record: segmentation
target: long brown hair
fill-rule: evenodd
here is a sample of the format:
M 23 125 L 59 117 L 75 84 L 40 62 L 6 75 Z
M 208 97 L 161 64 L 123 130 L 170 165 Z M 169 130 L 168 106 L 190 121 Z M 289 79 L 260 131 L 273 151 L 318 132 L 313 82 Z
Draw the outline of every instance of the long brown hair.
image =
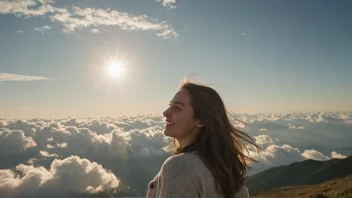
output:
M 257 161 L 247 156 L 243 152 L 245 148 L 248 151 L 242 140 L 256 147 L 257 151 L 261 150 L 254 142 L 252 138 L 244 132 L 237 129 L 231 124 L 227 114 L 229 112 L 226 108 L 220 96 L 213 88 L 200 84 L 187 81 L 183 81 L 179 88 L 188 90 L 191 96 L 191 105 L 194 110 L 194 118 L 201 120 L 204 125 L 195 141 L 184 148 L 178 147 L 175 143 L 175 139 L 173 139 L 173 145 L 175 149 L 172 155 L 175 155 L 192 150 L 196 150 L 204 163 L 209 169 L 211 171 L 216 183 L 216 189 L 219 193 L 219 185 L 221 188 L 222 192 L 225 197 L 233 197 L 236 192 L 243 186 L 247 169 L 251 169 L 247 163 L 249 161 Z

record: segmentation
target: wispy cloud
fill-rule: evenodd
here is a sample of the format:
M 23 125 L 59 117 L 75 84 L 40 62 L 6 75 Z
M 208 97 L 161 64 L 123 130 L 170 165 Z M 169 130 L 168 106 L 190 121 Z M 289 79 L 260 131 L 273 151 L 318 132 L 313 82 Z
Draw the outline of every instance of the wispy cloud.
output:
M 100 32 L 98 29 L 92 29 L 91 32 L 92 34 L 96 34 Z
M 55 2 L 52 0 L 17 0 L 15 1 L 0 1 L 0 13 L 5 14 L 14 14 L 18 17 L 25 17 L 42 16 L 48 13 L 61 12 L 65 10 L 65 9 L 56 8 L 49 4 L 51 4 Z
M 34 30 L 39 32 L 43 34 L 44 32 L 44 30 L 50 30 L 51 28 L 51 26 L 44 26 L 40 28 L 35 28 Z
M 21 30 L 15 30 L 17 31 L 13 31 L 13 33 L 18 34 L 20 34 L 24 32 Z
M 34 76 L 22 75 L 6 73 L 0 73 L 0 82 L 5 81 L 31 81 L 44 80 L 48 80 L 48 78 L 39 76 Z
M 72 6 L 70 10 L 63 8 L 58 8 L 53 6 L 55 0 L 32 0 L 10 1 L 0 1 L 0 14 L 13 14 L 18 17 L 29 18 L 27 17 L 43 16 L 48 17 L 52 22 L 56 22 L 62 25 L 64 33 L 68 33 L 88 27 L 111 26 L 117 26 L 125 30 L 131 31 L 144 30 L 156 31 L 158 36 L 165 38 L 176 38 L 178 35 L 176 31 L 165 21 L 159 21 L 156 19 L 143 15 L 135 15 L 124 12 L 120 12 L 116 10 L 107 9 L 83 8 Z M 173 0 L 164 0 L 163 5 L 172 5 Z M 35 30 L 43 33 L 43 27 L 41 28 L 35 28 Z
M 164 21 L 159 23 L 157 19 L 151 18 L 145 15 L 141 15 L 139 16 L 113 10 L 107 9 L 81 8 L 72 5 L 72 13 L 66 12 L 61 13 L 57 13 L 51 16 L 52 21 L 58 22 L 64 26 L 64 32 L 69 33 L 79 29 L 86 28 L 91 26 L 96 27 L 104 25 L 105 26 L 118 26 L 125 30 L 152 30 L 159 31 L 158 36 L 167 37 L 176 37 L 179 35 Z
M 247 31 L 249 32 L 242 32 L 241 35 L 247 35 L 252 34 L 252 31 Z

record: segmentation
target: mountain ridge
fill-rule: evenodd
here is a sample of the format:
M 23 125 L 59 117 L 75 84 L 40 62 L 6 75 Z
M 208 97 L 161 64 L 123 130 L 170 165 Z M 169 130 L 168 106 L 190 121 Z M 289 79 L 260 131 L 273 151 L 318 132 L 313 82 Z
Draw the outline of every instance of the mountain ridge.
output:
M 310 159 L 300 162 L 296 162 L 289 165 L 278 166 L 266 170 L 256 174 L 250 177 L 246 180 L 246 185 L 250 192 L 255 192 L 260 190 L 265 189 L 277 188 L 286 186 L 309 185 L 327 181 L 349 175 L 352 175 L 352 155 L 351 155 L 346 158 L 342 159 L 332 159 L 325 161 L 318 161 Z

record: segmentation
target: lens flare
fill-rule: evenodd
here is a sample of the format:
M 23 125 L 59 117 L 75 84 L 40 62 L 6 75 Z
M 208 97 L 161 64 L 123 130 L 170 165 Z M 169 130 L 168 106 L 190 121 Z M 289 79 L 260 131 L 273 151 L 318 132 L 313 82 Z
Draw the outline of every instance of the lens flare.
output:
M 107 72 L 110 77 L 115 78 L 119 78 L 124 74 L 125 70 L 123 62 L 119 61 L 115 61 L 117 62 L 112 62 L 107 65 Z

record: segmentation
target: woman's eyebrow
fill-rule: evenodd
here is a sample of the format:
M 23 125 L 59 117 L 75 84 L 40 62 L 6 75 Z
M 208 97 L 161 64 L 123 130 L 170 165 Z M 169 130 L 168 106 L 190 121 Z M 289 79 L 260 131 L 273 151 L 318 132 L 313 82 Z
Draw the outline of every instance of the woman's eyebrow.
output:
M 183 106 L 184 107 L 186 107 L 182 102 L 178 101 L 170 101 L 170 104 L 173 104 L 171 103 L 175 104 L 179 104 Z

